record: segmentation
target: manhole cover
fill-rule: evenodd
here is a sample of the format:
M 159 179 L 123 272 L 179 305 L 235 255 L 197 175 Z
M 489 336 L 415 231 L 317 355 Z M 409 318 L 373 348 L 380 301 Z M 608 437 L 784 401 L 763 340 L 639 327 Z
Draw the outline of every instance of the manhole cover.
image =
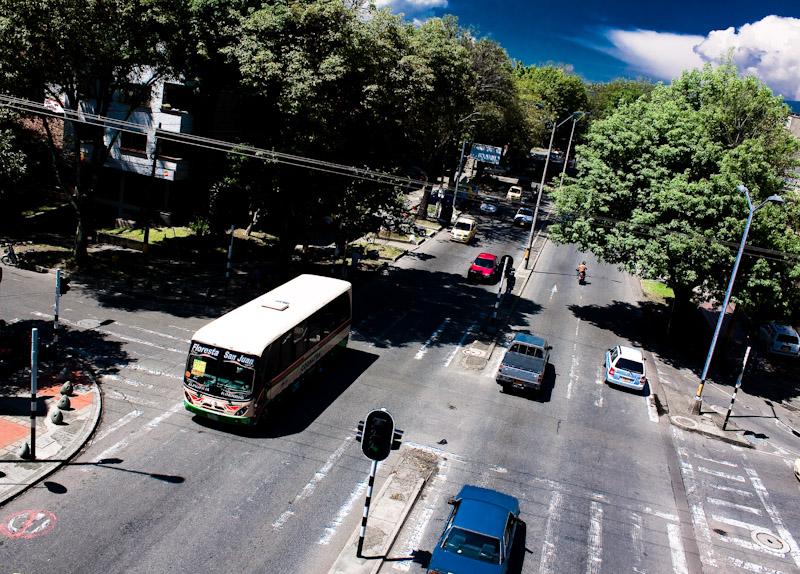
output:
M 784 554 L 790 550 L 789 546 L 783 539 L 768 531 L 764 530 L 755 530 L 751 532 L 751 536 L 754 541 L 761 546 L 773 552 Z
M 95 329 L 101 325 L 101 321 L 94 319 L 82 319 L 77 322 L 78 326 L 87 329 Z
M 696 421 L 690 418 L 678 415 L 671 417 L 674 422 L 680 426 L 684 426 L 685 427 L 694 429 L 698 426 Z
M 486 353 L 485 351 L 479 349 L 471 348 L 467 348 L 463 350 L 463 354 L 470 356 L 485 357 Z

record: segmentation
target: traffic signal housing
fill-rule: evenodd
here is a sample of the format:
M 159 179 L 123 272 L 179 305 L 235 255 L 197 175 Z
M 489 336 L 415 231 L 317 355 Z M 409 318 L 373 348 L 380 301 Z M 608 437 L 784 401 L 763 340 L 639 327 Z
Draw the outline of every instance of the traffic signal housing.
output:
M 371 411 L 367 416 L 364 422 L 361 443 L 362 452 L 368 458 L 374 461 L 381 461 L 386 459 L 393 447 L 395 435 L 395 430 L 393 418 L 385 409 Z
M 70 281 L 68 278 L 62 277 L 61 276 L 59 283 L 59 291 L 60 295 L 63 295 L 67 293 L 70 289 L 70 284 L 69 286 Z

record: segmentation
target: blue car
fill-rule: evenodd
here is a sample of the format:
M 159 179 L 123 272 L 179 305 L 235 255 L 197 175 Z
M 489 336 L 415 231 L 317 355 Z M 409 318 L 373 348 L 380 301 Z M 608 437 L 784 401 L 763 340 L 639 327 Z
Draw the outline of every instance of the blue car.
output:
M 507 572 L 516 530 L 519 523 L 519 503 L 516 498 L 496 491 L 475 486 L 465 485 L 456 497 L 450 500 L 453 508 L 444 530 L 433 552 L 427 574 L 503 574 Z
M 636 390 L 643 390 L 647 382 L 645 366 L 645 361 L 641 351 L 630 347 L 619 345 L 606 352 L 605 357 L 605 378 L 606 382 L 630 388 Z

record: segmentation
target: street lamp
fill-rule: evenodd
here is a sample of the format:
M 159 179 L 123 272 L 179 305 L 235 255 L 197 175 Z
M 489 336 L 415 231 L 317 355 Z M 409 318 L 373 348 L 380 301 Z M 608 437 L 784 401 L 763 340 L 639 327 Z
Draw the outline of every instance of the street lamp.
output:
M 749 208 L 749 212 L 740 245 L 734 264 L 715 329 L 701 377 L 691 409 L 692 414 L 700 414 L 702 405 L 702 395 L 705 382 L 715 347 L 729 301 L 751 223 L 754 213 L 768 203 L 782 204 L 784 201 L 782 197 L 778 195 L 772 195 L 758 205 L 754 207 L 751 201 L 748 188 L 741 184 L 737 186 L 737 190 L 744 193 Z
M 577 111 L 571 114 L 565 119 L 559 123 L 553 122 L 553 126 L 552 130 L 545 164 L 538 192 L 537 199 L 530 231 L 529 235 L 528 246 L 525 252 L 525 269 L 528 269 L 529 262 L 534 236 L 534 232 L 537 222 L 539 208 L 545 179 L 546 175 L 556 129 L 571 119 L 583 114 L 583 112 Z
M 573 113 L 573 122 L 572 126 L 567 150 L 564 162 L 562 169 L 560 181 L 559 186 L 559 190 L 563 186 L 563 182 L 565 174 L 566 168 L 569 162 L 569 157 L 571 149 L 571 144 L 573 137 L 576 123 L 586 115 L 586 113 L 581 111 Z

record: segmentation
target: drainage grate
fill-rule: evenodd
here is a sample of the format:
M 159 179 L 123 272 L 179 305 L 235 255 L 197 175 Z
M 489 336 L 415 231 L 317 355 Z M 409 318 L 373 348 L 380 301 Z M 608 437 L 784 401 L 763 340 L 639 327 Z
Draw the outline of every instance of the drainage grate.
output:
M 755 530 L 751 532 L 751 536 L 754 541 L 761 546 L 770 551 L 785 554 L 790 550 L 789 546 L 783 539 L 768 531 L 764 530 Z

